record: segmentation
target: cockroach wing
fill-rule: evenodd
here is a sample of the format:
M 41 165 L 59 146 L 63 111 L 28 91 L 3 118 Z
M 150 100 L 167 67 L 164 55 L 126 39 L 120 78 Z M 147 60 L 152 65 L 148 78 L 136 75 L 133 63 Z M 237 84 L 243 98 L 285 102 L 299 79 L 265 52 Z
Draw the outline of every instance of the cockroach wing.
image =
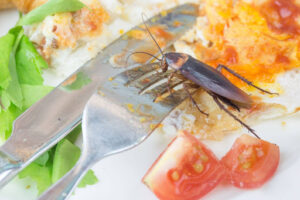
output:
M 231 83 L 227 78 L 214 68 L 189 56 L 186 62 L 181 66 L 180 71 L 183 76 L 197 84 L 201 87 L 205 89 L 206 91 L 210 91 L 218 95 L 228 99 L 232 101 L 237 105 L 244 108 L 250 108 L 253 102 L 249 95 Z

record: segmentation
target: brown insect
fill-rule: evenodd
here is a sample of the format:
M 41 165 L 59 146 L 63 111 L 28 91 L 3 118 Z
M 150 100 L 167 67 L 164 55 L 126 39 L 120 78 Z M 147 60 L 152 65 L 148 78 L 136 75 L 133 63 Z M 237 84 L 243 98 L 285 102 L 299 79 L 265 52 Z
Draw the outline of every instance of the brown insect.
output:
M 203 89 L 210 95 L 221 110 L 223 110 L 237 121 L 254 135 L 258 138 L 260 138 L 255 132 L 255 131 L 227 109 L 223 104 L 227 105 L 235 110 L 240 111 L 241 108 L 245 108 L 247 109 L 252 108 L 253 102 L 250 96 L 230 82 L 221 72 L 222 68 L 249 85 L 265 93 L 272 94 L 277 94 L 265 90 L 255 85 L 251 82 L 226 66 L 222 65 L 218 65 L 216 69 L 194 58 L 189 55 L 182 53 L 172 52 L 164 53 L 157 42 L 154 37 L 151 33 L 146 23 L 144 22 L 147 31 L 155 43 L 163 57 L 159 58 L 149 53 L 145 52 L 135 52 L 131 54 L 141 53 L 149 55 L 158 60 L 163 72 L 167 71 L 169 67 L 175 70 L 168 78 L 168 84 L 171 80 L 173 78 L 174 74 L 179 72 L 183 77 L 193 82 L 197 85 Z M 202 114 L 208 116 L 208 114 L 201 110 L 193 98 L 192 95 L 187 88 L 187 85 L 183 84 L 185 90 L 188 94 L 191 101 Z M 169 87 L 169 92 L 172 93 L 171 89 Z

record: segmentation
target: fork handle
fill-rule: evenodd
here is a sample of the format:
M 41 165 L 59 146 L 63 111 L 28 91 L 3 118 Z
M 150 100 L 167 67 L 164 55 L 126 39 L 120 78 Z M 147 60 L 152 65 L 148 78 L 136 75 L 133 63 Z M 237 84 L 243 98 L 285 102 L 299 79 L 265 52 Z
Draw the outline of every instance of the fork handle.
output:
M 21 162 L 16 160 L 12 158 L 2 151 L 0 151 L 0 188 L 1 188 L 7 184 L 13 177 L 15 177 L 20 170 L 21 168 Z
M 40 200 L 64 200 L 69 198 L 73 191 L 80 181 L 90 168 L 90 166 L 83 160 L 79 160 L 75 166 L 64 176 L 56 183 L 45 192 L 37 199 Z

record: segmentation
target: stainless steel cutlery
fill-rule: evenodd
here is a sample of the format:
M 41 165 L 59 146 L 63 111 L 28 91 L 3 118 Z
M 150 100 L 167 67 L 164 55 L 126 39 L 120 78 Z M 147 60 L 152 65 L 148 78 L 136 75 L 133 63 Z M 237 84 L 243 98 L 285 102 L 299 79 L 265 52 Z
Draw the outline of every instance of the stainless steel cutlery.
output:
M 131 36 L 134 31 L 145 31 L 143 24 L 135 27 L 107 47 L 92 60 L 83 66 L 68 79 L 73 79 L 81 73 L 90 79 L 89 83 L 80 89 L 74 90 L 67 87 L 69 80 L 65 81 L 48 95 L 30 108 L 15 121 L 12 136 L 0 149 L 0 187 L 2 187 L 20 171 L 35 159 L 54 145 L 80 123 L 83 115 L 83 131 L 84 139 L 82 156 L 78 163 L 62 180 L 39 199 L 63 199 L 68 196 L 85 172 L 96 162 L 104 157 L 133 147 L 143 141 L 170 111 L 186 97 L 185 92 L 178 91 L 158 102 L 152 101 L 159 95 L 167 91 L 167 84 L 163 81 L 165 77 L 161 72 L 157 71 L 157 66 L 150 64 L 142 66 L 133 62 L 130 68 L 125 68 L 127 55 L 145 47 L 154 46 L 151 40 L 145 40 L 137 39 Z M 165 15 L 160 14 L 146 21 L 151 26 L 163 26 L 165 31 L 173 36 L 165 39 L 165 49 L 179 38 L 195 24 L 197 13 L 197 6 L 190 4 L 185 4 L 167 11 Z M 148 63 L 152 60 L 148 56 L 141 64 Z M 179 85 L 180 81 L 175 81 L 173 87 Z M 152 49 L 152 53 L 159 53 Z M 114 77 L 111 81 L 107 79 Z

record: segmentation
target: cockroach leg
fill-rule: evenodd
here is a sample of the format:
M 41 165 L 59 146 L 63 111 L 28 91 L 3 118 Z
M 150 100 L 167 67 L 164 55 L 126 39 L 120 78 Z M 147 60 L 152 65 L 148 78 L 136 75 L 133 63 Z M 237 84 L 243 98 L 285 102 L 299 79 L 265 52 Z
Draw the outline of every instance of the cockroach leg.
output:
M 277 93 L 273 93 L 263 89 L 255 85 L 250 81 L 240 75 L 226 66 L 224 65 L 219 64 L 217 67 L 217 70 L 221 72 L 221 70 L 222 68 L 229 72 L 231 74 L 238 78 L 249 85 L 265 93 L 273 95 L 280 95 Z
M 155 102 L 157 98 L 164 95 L 165 93 L 170 92 L 168 91 L 170 90 L 168 89 L 170 88 L 171 92 L 172 90 L 173 89 L 179 85 L 180 85 L 185 82 L 187 81 L 185 80 L 183 80 L 175 84 L 168 87 L 168 83 L 167 82 L 167 86 L 161 91 L 160 92 L 157 96 L 158 97 L 154 100 Z
M 221 96 L 218 96 L 219 100 L 223 102 L 225 104 L 231 107 L 239 112 L 240 112 L 240 110 L 239 105 L 238 107 L 235 103 L 228 99 Z
M 167 84 L 168 92 L 169 92 L 172 97 L 173 95 L 172 90 L 170 86 L 172 78 L 175 76 L 173 75 L 177 72 L 173 72 L 169 75 L 168 80 L 168 86 Z
M 207 117 L 210 115 L 200 109 L 198 105 L 192 96 L 187 87 L 185 83 L 183 83 L 183 86 L 191 101 L 193 105 L 197 108 L 199 112 L 207 116 Z
M 212 96 L 214 100 L 221 110 L 225 111 L 225 112 L 237 121 L 243 126 L 256 137 L 259 139 L 261 139 L 255 132 L 255 131 L 242 121 L 236 116 L 233 114 L 227 109 L 225 107 L 220 101 L 218 96 L 217 95 L 212 93 L 207 93 Z

